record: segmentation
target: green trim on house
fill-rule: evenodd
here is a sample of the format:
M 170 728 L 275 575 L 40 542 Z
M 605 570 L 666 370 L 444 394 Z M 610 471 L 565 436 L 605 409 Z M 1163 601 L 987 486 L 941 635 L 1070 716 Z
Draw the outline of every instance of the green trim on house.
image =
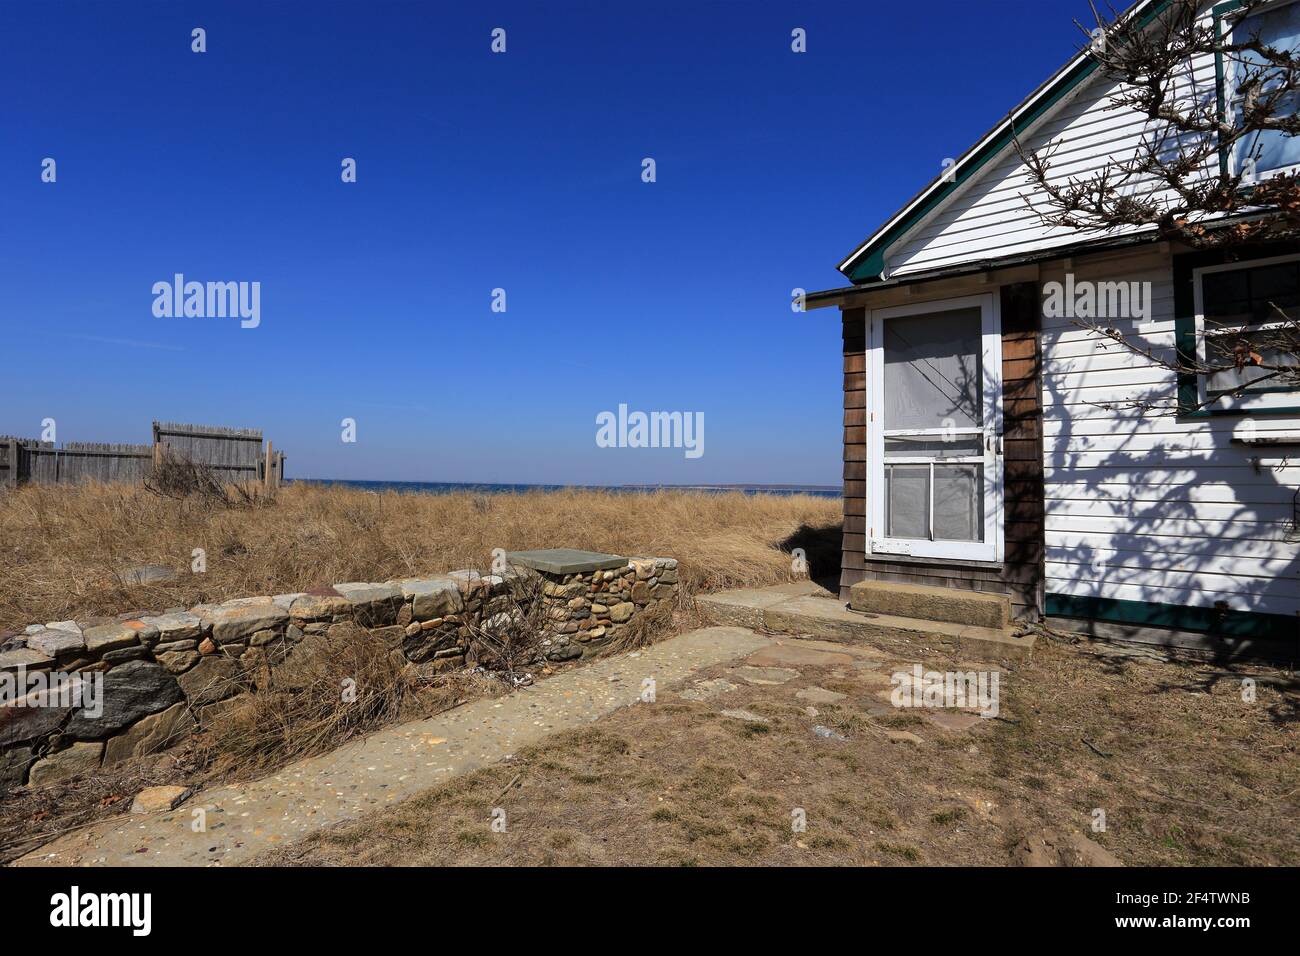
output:
M 1220 122 L 1226 120 L 1227 112 L 1226 77 L 1222 52 L 1216 50 L 1215 59 L 1215 76 L 1217 109 Z M 1215 36 L 1222 38 L 1221 30 L 1223 14 L 1240 6 L 1240 0 L 1229 0 L 1212 8 Z M 1220 174 L 1226 177 L 1229 173 L 1229 159 L 1227 150 L 1220 145 L 1217 151 L 1219 164 Z
M 1175 254 L 1172 261 L 1175 319 L 1175 345 L 1178 364 L 1183 367 L 1193 367 L 1197 357 L 1194 269 L 1222 264 L 1224 257 L 1220 250 Z M 1198 416 L 1209 411 L 1195 408 L 1199 401 L 1199 378 L 1193 373 L 1178 373 L 1177 378 L 1177 400 L 1180 414 Z
M 866 256 L 845 274 L 852 282 L 857 283 L 879 278 L 885 267 L 885 255 L 890 247 L 945 200 L 969 181 L 995 157 L 1011 144 L 1017 129 L 1014 123 L 1008 130 L 983 145 L 952 181 L 941 186 L 923 203 L 886 231 L 875 237 L 859 255 Z M 1017 121 L 1021 135 L 1095 71 L 1098 64 L 1086 58 L 1060 76 L 1049 89 L 1049 94 L 1030 112 Z M 1171 0 L 1157 0 L 1139 21 L 1143 28 L 1170 5 Z
M 1046 593 L 1046 612 L 1048 616 L 1080 618 L 1141 626 L 1166 628 L 1209 633 L 1219 637 L 1234 639 L 1244 638 L 1295 642 L 1300 641 L 1300 616 L 1293 616 L 1155 603 Z
M 1235 416 L 1242 417 L 1246 416 L 1255 417 L 1270 415 L 1286 415 L 1291 416 L 1300 415 L 1300 406 L 1289 406 L 1285 407 L 1267 407 L 1244 409 L 1211 409 L 1190 413 L 1189 417 L 1210 416 Z
M 1266 394 L 1295 394 L 1297 389 L 1286 386 L 1269 386 L 1253 389 L 1248 388 L 1240 393 L 1240 397 L 1247 397 Z M 1223 389 L 1219 390 L 1207 390 L 1207 398 L 1218 398 L 1238 394 L 1236 389 Z

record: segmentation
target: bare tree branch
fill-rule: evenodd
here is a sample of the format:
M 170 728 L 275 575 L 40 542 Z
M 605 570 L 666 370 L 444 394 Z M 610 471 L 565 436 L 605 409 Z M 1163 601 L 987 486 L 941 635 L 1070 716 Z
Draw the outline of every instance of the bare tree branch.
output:
M 1044 226 L 1104 235 L 1139 230 L 1201 250 L 1300 238 L 1300 179 L 1295 172 L 1255 175 L 1264 147 L 1260 135 L 1300 136 L 1300 54 L 1267 44 L 1246 20 L 1266 7 L 1269 0 L 1248 0 L 1217 18 L 1206 16 L 1198 0 L 1175 0 L 1148 24 L 1130 14 L 1093 10 L 1095 26 L 1075 23 L 1088 40 L 1083 50 L 1112 85 L 1107 110 L 1140 114 L 1145 120 L 1144 134 L 1130 153 L 1080 175 L 1059 175 L 1061 139 L 1031 150 L 1016 136 L 1013 144 L 1026 168 L 1029 187 L 1021 199 Z M 1269 386 L 1300 389 L 1300 323 L 1278 304 L 1269 302 L 1273 317 L 1239 326 L 1215 325 L 1208 319 L 1195 348 L 1158 351 L 1101 322 L 1081 321 L 1074 323 L 1148 363 L 1184 375 L 1228 379 L 1228 386 L 1197 406 Z M 1189 410 L 1187 404 L 1133 401 L 1118 405 L 1172 413 Z M 1221 98 L 1217 63 L 1225 81 Z

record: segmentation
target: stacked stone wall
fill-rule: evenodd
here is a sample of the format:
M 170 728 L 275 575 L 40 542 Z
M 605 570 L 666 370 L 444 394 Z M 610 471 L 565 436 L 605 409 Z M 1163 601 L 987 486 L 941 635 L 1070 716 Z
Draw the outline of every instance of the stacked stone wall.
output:
M 499 575 L 469 570 L 378 583 L 348 582 L 298 593 L 251 597 L 149 613 L 33 624 L 21 632 L 0 635 L 0 792 L 25 784 L 40 786 L 174 746 L 195 730 L 204 711 L 240 693 L 256 693 L 276 667 L 300 647 L 336 627 L 361 627 L 385 640 L 413 664 L 433 674 L 476 666 L 473 634 L 516 606 L 523 580 L 543 604 L 537 657 L 560 662 L 591 654 L 660 603 L 676 600 L 677 561 L 666 558 L 632 558 L 615 567 L 578 573 L 558 573 L 511 566 Z

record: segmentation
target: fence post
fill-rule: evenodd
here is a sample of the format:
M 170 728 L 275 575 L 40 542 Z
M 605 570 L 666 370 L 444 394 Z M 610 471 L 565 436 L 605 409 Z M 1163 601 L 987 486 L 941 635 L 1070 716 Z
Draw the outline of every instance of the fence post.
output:
M 272 474 L 274 457 L 273 452 L 272 443 L 269 439 L 266 443 L 264 467 L 264 490 L 269 492 L 274 487 Z

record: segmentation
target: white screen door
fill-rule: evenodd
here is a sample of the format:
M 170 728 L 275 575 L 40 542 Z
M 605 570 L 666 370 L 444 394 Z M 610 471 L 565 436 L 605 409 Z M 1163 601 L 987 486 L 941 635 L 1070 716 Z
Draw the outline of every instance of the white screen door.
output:
M 985 561 L 1002 559 L 1001 358 L 1000 317 L 994 295 L 983 295 L 877 310 L 868 313 L 868 553 Z

